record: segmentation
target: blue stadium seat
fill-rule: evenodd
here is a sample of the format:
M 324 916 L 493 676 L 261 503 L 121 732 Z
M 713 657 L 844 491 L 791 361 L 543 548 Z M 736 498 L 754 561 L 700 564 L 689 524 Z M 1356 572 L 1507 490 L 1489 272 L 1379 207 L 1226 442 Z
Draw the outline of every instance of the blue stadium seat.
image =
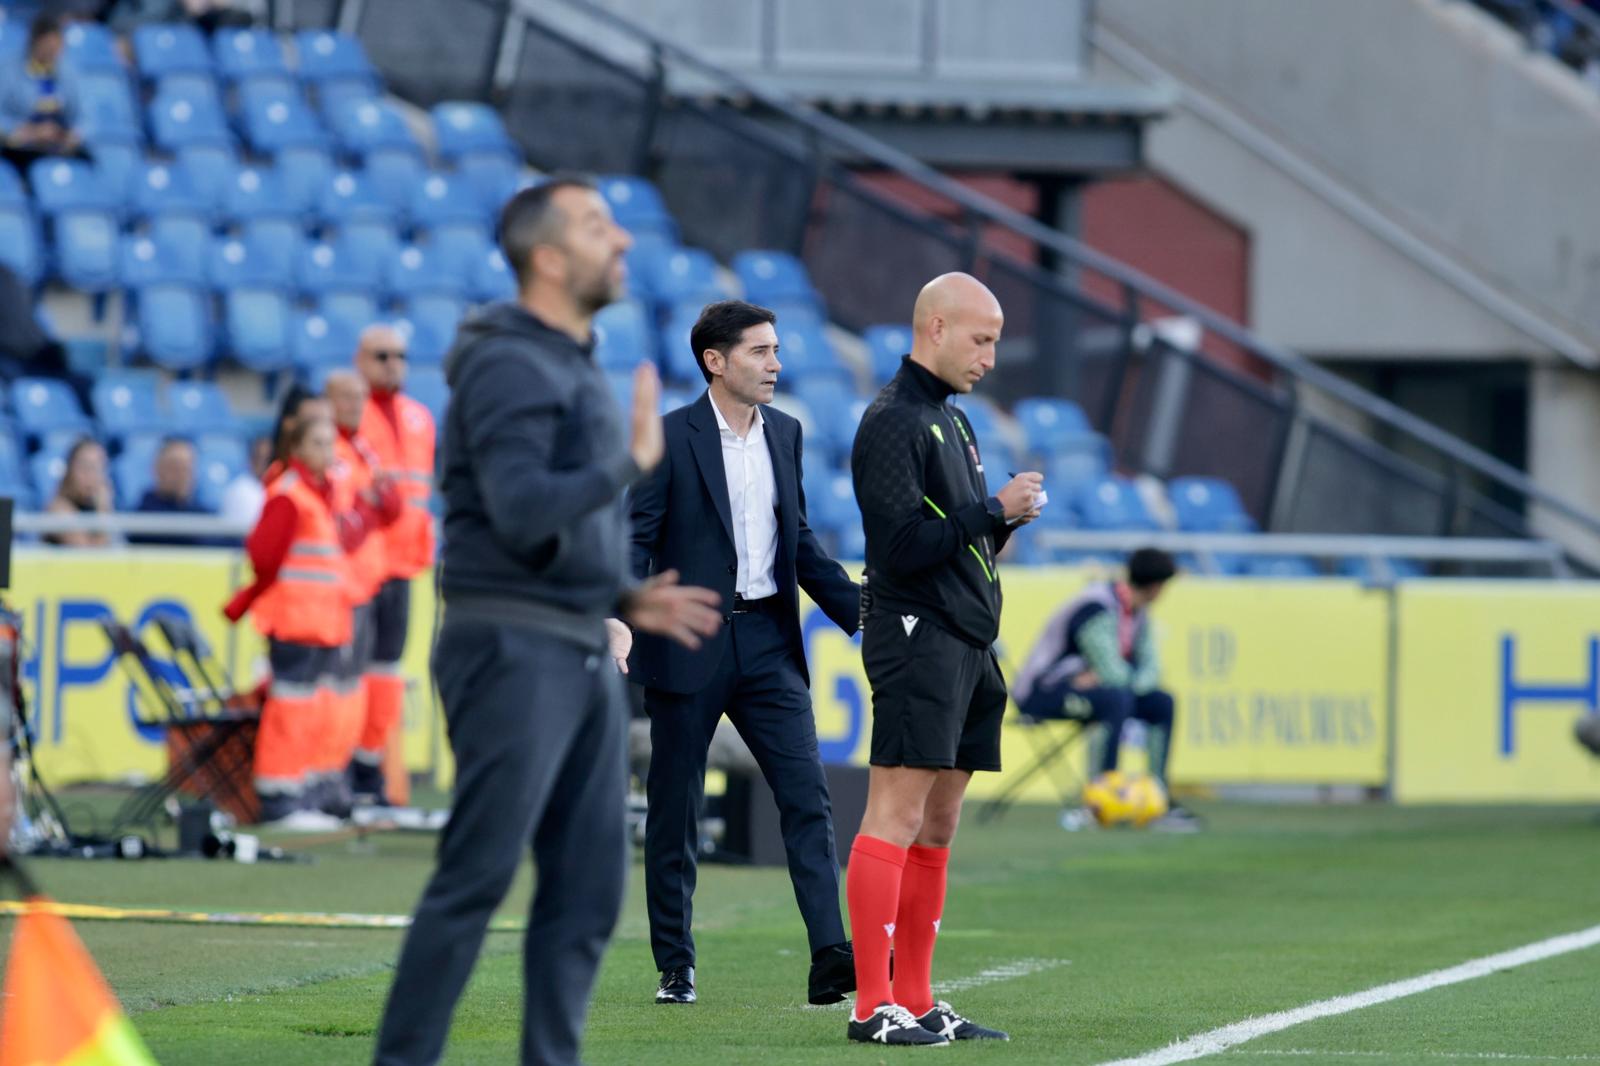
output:
M 193 434 L 198 452 L 202 458 L 222 463 L 234 474 L 248 472 L 250 468 L 249 447 L 245 436 L 239 433 L 236 425 L 232 427 L 214 427 Z
M 173 370 L 189 370 L 203 366 L 211 359 L 215 346 L 209 298 L 204 290 L 190 286 L 159 284 L 136 290 L 134 318 L 139 332 L 141 353 L 155 364 Z
M 607 201 L 617 222 L 632 233 L 655 233 L 675 243 L 678 238 L 678 229 L 655 186 L 646 179 L 632 176 L 613 176 L 601 179 L 598 184 L 601 194 Z
M 23 449 L 18 441 L 13 427 L 7 423 L 0 427 L 0 496 L 9 495 L 16 487 L 26 484 L 23 462 Z
M 201 93 L 159 92 L 146 108 L 154 144 L 169 151 L 175 151 L 187 145 L 206 144 L 233 147 L 234 139 L 219 102 L 214 98 Z
M 28 193 L 20 175 L 8 162 L 0 159 L 0 205 L 15 204 L 27 203 Z
M 378 193 L 361 173 L 352 171 L 341 171 L 333 176 L 324 188 L 317 202 L 318 214 L 325 224 L 336 226 L 355 220 L 365 220 L 392 223 L 395 211 Z
M 66 456 L 63 450 L 54 450 L 46 452 L 42 451 L 33 455 L 29 462 L 29 469 L 33 491 L 39 501 L 48 501 L 54 497 L 66 470 Z
M 761 306 L 771 306 L 780 302 L 821 303 L 821 299 L 814 289 L 805 266 L 792 255 L 778 251 L 752 250 L 739 253 L 733 259 L 733 268 L 743 287 L 746 299 Z
M 160 404 L 159 382 L 148 374 L 134 374 L 104 375 L 92 385 L 91 400 L 95 416 L 101 429 L 112 438 L 121 438 L 134 433 L 158 433 L 167 425 L 167 417 Z
M 405 389 L 408 395 L 428 408 L 434 419 L 436 425 L 442 427 L 445 409 L 449 396 L 449 388 L 442 369 L 436 367 L 420 366 L 408 371 Z
M 515 146 L 496 111 L 486 104 L 476 102 L 448 101 L 435 105 L 431 110 L 438 155 L 443 160 L 454 162 L 464 156 L 482 153 L 503 153 L 515 151 Z
M 162 98 L 180 98 L 194 100 L 199 99 L 206 108 L 222 108 L 223 92 L 214 76 L 209 72 L 194 71 L 190 72 L 174 72 L 155 78 L 152 96 Z
M 996 406 L 985 397 L 970 393 L 961 397 L 957 404 L 971 425 L 981 451 L 987 454 L 1008 441 L 1004 417 Z
M 160 241 L 141 235 L 129 235 L 122 238 L 119 256 L 118 283 L 126 289 L 166 282 L 200 286 L 206 283 L 210 250 L 209 241 L 199 243 Z
M 45 272 L 43 244 L 37 223 L 26 204 L 0 204 L 0 261 L 15 272 L 28 285 L 38 284 Z
M 295 37 L 299 76 L 303 79 L 316 82 L 368 79 L 375 80 L 377 75 L 359 39 L 346 33 L 323 30 L 302 30 Z
M 216 69 L 224 78 L 233 81 L 259 74 L 289 75 L 289 69 L 281 46 L 276 36 L 265 30 L 243 29 L 218 30 L 211 39 Z
M 1252 556 L 1244 564 L 1244 574 L 1252 577 L 1282 579 L 1297 579 L 1314 578 L 1320 576 L 1320 571 L 1314 561 L 1302 556 Z
M 1106 477 L 1110 470 L 1110 454 L 1108 444 L 1099 436 L 1091 435 L 1075 439 L 1080 443 L 1057 450 L 1045 464 L 1046 490 L 1056 492 L 1064 501 L 1080 487 L 1097 483 Z
M 814 326 L 780 323 L 777 331 L 780 345 L 779 358 L 790 381 L 794 382 L 806 377 L 848 377 L 848 372 L 835 353 L 823 330 Z
M 361 220 L 343 224 L 332 238 L 337 249 L 349 257 L 359 271 L 374 274 L 382 280 L 402 251 L 402 244 L 395 228 L 388 220 Z
M 474 293 L 480 301 L 512 299 L 516 294 L 516 285 L 514 275 L 501 252 L 496 247 L 487 253 L 474 273 Z
M 818 491 L 806 490 L 807 522 L 815 528 L 827 530 L 837 536 L 844 530 L 851 527 L 860 528 L 861 518 L 856 502 L 852 479 L 848 473 L 828 473 Z
M 390 257 L 386 265 L 386 291 L 395 299 L 405 299 L 424 294 L 444 295 L 459 299 L 469 296 L 468 285 L 470 279 L 457 272 L 447 271 L 430 247 L 407 246 Z
M 292 362 L 291 337 L 294 321 L 291 304 L 284 290 L 267 285 L 238 285 L 227 289 L 223 295 L 223 322 L 227 354 L 242 365 L 259 372 L 269 373 L 287 368 Z
M 237 434 L 239 424 L 223 391 L 216 383 L 207 381 L 175 382 L 168 386 L 166 395 L 171 427 L 175 431 L 194 436 L 213 433 Z
M 357 345 L 361 326 L 336 318 L 331 318 L 317 311 L 298 312 L 291 337 L 291 349 L 294 365 L 308 371 L 317 367 L 348 366 Z
M 300 290 L 310 296 L 335 291 L 375 293 L 379 290 L 382 278 L 381 268 L 375 263 L 357 254 L 347 244 L 321 242 L 305 247 L 296 269 Z
M 862 335 L 868 348 L 869 360 L 874 380 L 879 383 L 886 382 L 899 371 L 902 357 L 910 352 L 912 340 L 912 332 L 909 326 L 885 325 L 876 325 L 867 328 Z
M 254 83 L 249 91 L 241 94 L 242 124 L 246 140 L 257 153 L 272 156 L 292 146 L 325 147 L 329 141 L 327 132 L 294 83 L 281 83 L 275 81 Z
M 119 69 L 84 73 L 77 81 L 80 115 L 75 128 L 83 139 L 93 145 L 109 142 L 141 143 L 144 138 L 139 112 L 126 74 Z
M 200 193 L 188 171 L 178 164 L 156 161 L 147 163 L 133 184 L 132 192 L 134 213 L 142 217 L 158 213 L 167 214 L 187 213 L 209 220 L 212 214 L 208 200 Z
M 91 164 L 82 160 L 62 158 L 44 158 L 36 161 L 29 166 L 29 180 L 36 200 L 41 211 L 49 215 L 68 210 L 90 209 L 112 211 L 118 207 L 117 198 L 107 189 Z
M 699 249 L 679 248 L 661 257 L 646 259 L 640 264 L 646 275 L 639 279 L 646 295 L 659 304 L 674 306 L 689 303 L 704 304 L 726 298 L 728 294 L 719 276 L 716 261 L 709 253 Z
M 253 241 L 246 236 L 218 241 L 212 250 L 209 277 L 213 289 L 224 290 L 245 286 L 276 288 L 286 291 L 293 290 L 298 247 L 294 245 L 282 250 L 265 241 Z M 297 242 L 300 235 L 295 231 L 291 234 Z
M 350 155 L 360 157 L 379 148 L 409 149 L 420 154 L 421 146 L 402 115 L 394 105 L 380 99 L 353 100 L 344 98 L 328 109 L 329 126 L 341 150 Z
M 531 180 L 524 175 L 520 158 L 510 152 L 476 152 L 455 159 L 452 173 L 472 189 L 487 217 L 496 217 L 507 201 Z
M 94 168 L 103 186 L 120 202 L 125 200 L 130 194 L 136 175 L 143 173 L 144 153 L 140 144 L 130 142 L 102 141 L 91 145 Z
M 440 269 L 459 274 L 469 290 L 474 289 L 473 278 L 494 248 L 487 229 L 481 226 L 452 225 L 431 229 L 419 230 L 418 243 L 426 248 L 430 257 L 437 263 Z
M 1255 531 L 1256 525 L 1245 510 L 1234 487 L 1227 482 L 1216 478 L 1189 477 L 1174 479 L 1167 487 L 1179 528 L 1185 531 L 1224 533 Z
M 219 509 L 227 486 L 238 474 L 241 469 L 248 469 L 247 461 L 244 467 L 235 466 L 233 451 L 204 450 L 197 448 L 195 493 L 196 501 L 203 509 L 214 512 Z
M 1107 477 L 1098 482 L 1080 487 L 1073 496 L 1072 503 L 1085 529 L 1100 530 L 1158 531 L 1160 526 L 1149 512 L 1132 482 L 1119 477 Z M 1051 505 L 1060 506 L 1053 496 Z
M 64 35 L 64 48 L 61 60 L 63 68 L 80 76 L 100 71 L 121 72 L 126 70 L 122 57 L 117 50 L 114 36 L 104 25 L 85 21 L 73 21 L 66 28 Z
M 110 473 L 115 492 L 116 505 L 119 510 L 134 510 L 147 491 L 154 487 L 154 475 L 153 464 L 146 460 L 144 456 L 124 453 L 113 458 L 110 463 Z
M 628 293 L 633 297 L 651 302 L 656 299 L 649 289 L 649 279 L 656 271 L 658 262 L 666 259 L 679 248 L 675 240 L 657 233 L 634 234 L 633 242 L 625 254 Z
M 465 181 L 452 175 L 435 173 L 429 176 L 415 188 L 409 202 L 410 216 L 416 226 L 427 228 L 464 224 L 479 227 L 487 225 L 490 221 L 479 198 Z
M 436 366 L 442 363 L 445 355 L 454 341 L 457 327 L 465 312 L 465 302 L 454 297 L 437 295 L 419 295 L 407 301 L 395 325 L 409 335 L 408 348 L 408 361 L 411 366 Z
M 355 102 L 381 99 L 383 95 L 381 82 L 377 79 L 361 78 L 330 78 L 313 83 L 319 110 L 324 117 L 336 110 Z
M 608 370 L 606 374 L 614 399 L 619 407 L 625 412 L 630 410 L 632 390 L 632 376 L 631 372 L 619 370 Z
M 1 12 L 5 17 L 0 17 L 0 63 L 20 64 L 25 56 L 28 33 L 27 21 L 21 11 Z
M 276 171 L 281 183 L 286 202 L 296 211 L 313 210 L 319 205 L 323 192 L 333 181 L 336 169 L 327 149 L 308 145 L 289 146 L 277 154 Z
M 180 23 L 142 24 L 134 29 L 132 40 L 138 70 L 142 77 L 153 80 L 169 74 L 192 73 L 211 74 L 214 65 L 204 37 L 194 25 Z
M 223 210 L 228 201 L 239 170 L 238 156 L 231 147 L 219 145 L 190 145 L 177 150 L 177 167 L 187 174 L 187 179 L 205 205 L 207 213 L 214 217 Z
M 699 309 L 694 307 L 683 307 L 673 313 L 659 335 L 659 355 L 663 376 L 671 383 L 693 388 L 704 386 L 703 372 L 690 343 L 691 330 L 698 316 Z
M 369 186 L 391 209 L 397 221 L 403 220 L 416 192 L 426 181 L 427 168 L 420 154 L 409 148 L 378 148 L 366 154 L 362 172 Z
M 625 300 L 610 305 L 599 312 L 594 319 L 596 361 L 604 368 L 631 371 L 639 361 L 654 359 L 653 327 L 648 310 L 637 301 Z
M 64 198 L 61 205 L 50 212 L 56 273 L 72 287 L 90 293 L 104 292 L 116 282 L 119 231 L 115 210 L 109 206 L 90 206 L 87 202 L 67 203 Z M 104 191 L 93 171 L 85 168 L 98 196 L 103 197 Z M 34 172 L 42 166 L 49 167 L 51 173 L 59 173 L 53 160 L 34 164 Z M 40 195 L 42 207 L 46 198 Z
M 1022 427 L 1029 449 L 1038 456 L 1052 455 L 1060 446 L 1069 445 L 1078 438 L 1093 431 L 1082 409 L 1071 401 L 1046 397 L 1030 397 L 1018 401 L 1013 408 L 1013 414 Z
M 51 378 L 20 377 L 10 384 L 11 408 L 15 413 L 19 427 L 32 437 L 38 438 L 47 433 L 60 432 L 79 435 L 90 432 L 90 423 L 72 390 L 62 381 Z
M 238 223 L 260 218 L 294 218 L 297 222 L 304 204 L 294 202 L 286 188 L 282 175 L 274 169 L 250 166 L 239 169 L 225 188 L 222 203 L 223 213 Z

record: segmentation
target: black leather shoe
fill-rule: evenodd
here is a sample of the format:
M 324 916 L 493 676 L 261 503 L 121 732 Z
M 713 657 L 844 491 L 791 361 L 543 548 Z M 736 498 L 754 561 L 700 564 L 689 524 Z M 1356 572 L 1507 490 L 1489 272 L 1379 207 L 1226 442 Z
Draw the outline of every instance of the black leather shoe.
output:
M 820 949 L 814 954 L 808 981 L 808 1002 L 813 1005 L 825 1005 L 840 1002 L 856 989 L 856 980 L 852 942 L 848 941 Z
M 694 981 L 695 975 L 694 966 L 681 966 L 663 971 L 655 1000 L 656 1004 L 694 1004 L 697 1000 Z

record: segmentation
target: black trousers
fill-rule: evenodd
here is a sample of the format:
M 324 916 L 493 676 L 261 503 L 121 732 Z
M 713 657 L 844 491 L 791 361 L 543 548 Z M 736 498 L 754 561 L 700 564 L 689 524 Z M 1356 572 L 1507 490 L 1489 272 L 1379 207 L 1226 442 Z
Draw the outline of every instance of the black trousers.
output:
M 474 966 L 488 922 L 503 899 L 529 848 L 539 873 L 524 948 L 524 1010 L 520 1063 L 575 1064 L 595 974 L 621 909 L 628 856 L 625 821 L 626 775 L 626 713 L 620 677 L 608 656 L 517 626 L 450 619 L 448 612 L 432 659 L 457 768 L 452 813 L 439 844 L 437 863 L 403 946 L 378 1040 L 377 1066 L 435 1064 L 440 1058 L 457 1001 Z
M 809 691 L 777 621 L 763 612 L 734 613 L 725 653 L 707 687 L 689 696 L 646 690 L 645 706 L 651 722 L 652 753 L 647 779 L 646 882 L 652 949 L 658 970 L 696 962 L 691 927 L 705 771 L 710 740 L 720 718 L 726 714 L 748 745 L 773 793 L 778 808 L 791 880 L 812 951 L 846 940 L 839 907 L 839 874 L 829 795 L 819 753 Z

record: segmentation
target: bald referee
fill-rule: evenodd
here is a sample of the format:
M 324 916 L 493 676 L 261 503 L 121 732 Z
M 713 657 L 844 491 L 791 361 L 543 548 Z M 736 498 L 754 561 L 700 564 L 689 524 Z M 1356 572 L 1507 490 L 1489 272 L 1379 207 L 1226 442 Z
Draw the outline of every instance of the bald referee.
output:
M 997 637 L 1002 599 L 995 560 L 1013 527 L 1037 517 L 1043 480 L 1039 473 L 1021 473 L 990 496 L 977 440 L 967 417 L 948 400 L 970 391 L 994 365 L 1004 317 L 994 294 L 969 274 L 952 273 L 935 278 L 920 291 L 913 313 L 913 350 L 862 417 L 853 446 L 852 473 L 864 527 L 871 608 L 864 621 L 863 662 L 872 689 L 873 717 L 867 809 L 848 865 L 847 896 L 855 947 L 858 994 L 846 1031 L 850 1040 L 896 1045 L 943 1044 L 953 1040 L 1008 1039 L 1008 1034 L 973 1023 L 931 996 L 931 965 L 946 893 L 946 869 L 964 794 L 973 772 L 1000 770 L 1000 728 L 1008 696 L 992 644 Z

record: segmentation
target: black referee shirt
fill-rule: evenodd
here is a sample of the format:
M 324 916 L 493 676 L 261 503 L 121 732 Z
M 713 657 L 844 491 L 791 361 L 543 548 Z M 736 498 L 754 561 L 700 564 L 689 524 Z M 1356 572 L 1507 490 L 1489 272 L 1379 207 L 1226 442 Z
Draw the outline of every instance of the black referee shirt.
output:
M 874 614 L 912 614 L 929 619 L 973 646 L 988 647 L 997 638 L 1002 596 L 995 559 L 1009 535 L 999 500 L 988 493 L 977 440 L 965 415 L 948 400 L 954 390 L 909 357 L 864 413 L 855 437 L 851 462 L 854 487 L 863 518 L 870 595 Z

